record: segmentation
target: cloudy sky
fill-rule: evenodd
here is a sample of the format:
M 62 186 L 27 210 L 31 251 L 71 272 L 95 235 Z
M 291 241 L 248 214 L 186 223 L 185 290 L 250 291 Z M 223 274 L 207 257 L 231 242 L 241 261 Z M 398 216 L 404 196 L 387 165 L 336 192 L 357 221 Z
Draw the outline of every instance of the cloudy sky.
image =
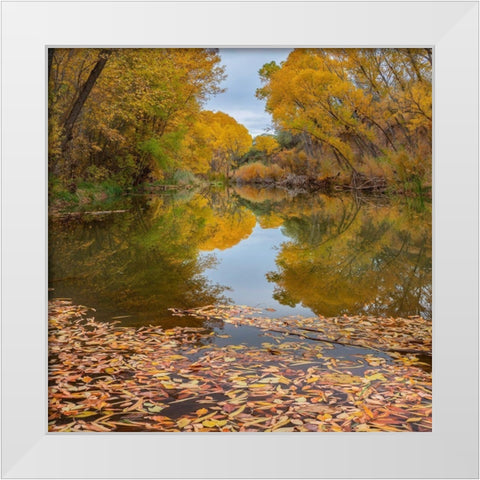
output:
M 265 102 L 255 98 L 255 90 L 261 86 L 258 70 L 265 64 L 273 60 L 279 63 L 286 59 L 291 49 L 231 49 L 220 49 L 220 54 L 222 61 L 226 68 L 227 79 L 223 82 L 222 87 L 226 88 L 226 92 L 218 95 L 207 102 L 204 108 L 215 111 L 219 110 L 228 114 L 247 127 L 251 135 L 255 136 L 267 132 L 271 124 L 271 116 L 265 112 Z

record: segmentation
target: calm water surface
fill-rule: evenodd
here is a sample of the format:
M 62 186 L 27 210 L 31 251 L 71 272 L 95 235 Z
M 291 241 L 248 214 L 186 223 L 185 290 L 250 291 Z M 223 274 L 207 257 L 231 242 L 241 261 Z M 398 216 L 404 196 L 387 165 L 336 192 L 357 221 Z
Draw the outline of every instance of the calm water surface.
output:
M 118 320 L 129 325 L 158 324 L 166 327 L 201 324 L 200 320 L 170 316 L 169 307 L 188 308 L 218 303 L 232 303 L 272 309 L 265 314 L 282 316 L 321 314 L 327 316 L 365 314 L 402 316 L 415 315 L 431 317 L 431 205 L 406 203 L 405 199 L 387 199 L 360 198 L 347 195 L 300 194 L 294 196 L 284 191 L 244 187 L 218 191 L 128 196 L 113 204 L 97 206 L 98 210 L 127 210 L 121 214 L 52 216 L 49 222 L 49 293 L 51 298 L 71 298 L 73 302 L 95 308 L 97 318 L 105 321 Z M 265 341 L 256 329 L 236 329 L 228 325 L 214 324 L 211 328 L 222 329 L 233 336 L 230 341 L 253 343 Z

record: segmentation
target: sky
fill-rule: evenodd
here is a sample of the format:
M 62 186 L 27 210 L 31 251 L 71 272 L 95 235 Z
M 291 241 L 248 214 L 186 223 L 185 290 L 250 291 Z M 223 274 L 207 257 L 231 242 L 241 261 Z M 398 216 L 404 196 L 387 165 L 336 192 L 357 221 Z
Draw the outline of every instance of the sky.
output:
M 255 90 L 262 86 L 258 73 L 259 69 L 265 64 L 273 60 L 279 63 L 286 59 L 292 49 L 250 48 L 231 48 L 229 49 L 220 49 L 219 53 L 228 78 L 220 85 L 227 90 L 208 100 L 204 107 L 205 110 L 223 111 L 245 126 L 253 137 L 263 133 L 267 133 L 271 127 L 271 116 L 265 112 L 265 101 L 255 98 Z

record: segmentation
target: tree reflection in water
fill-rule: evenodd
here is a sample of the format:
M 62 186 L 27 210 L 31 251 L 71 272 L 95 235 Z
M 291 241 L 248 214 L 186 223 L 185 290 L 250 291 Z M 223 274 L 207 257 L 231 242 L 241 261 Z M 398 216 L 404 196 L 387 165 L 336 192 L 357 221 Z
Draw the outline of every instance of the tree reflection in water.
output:
M 355 198 L 349 195 L 327 195 L 316 193 L 294 195 L 284 190 L 249 187 L 201 192 L 178 192 L 172 195 L 125 197 L 117 207 L 128 211 L 109 215 L 80 215 L 52 217 L 49 223 L 49 281 L 53 297 L 68 297 L 79 303 L 97 308 L 97 319 L 120 318 L 121 322 L 133 324 L 160 323 L 166 326 L 178 324 L 178 319 L 169 315 L 168 307 L 189 308 L 228 301 L 228 291 L 236 286 L 212 283 L 206 272 L 216 263 L 215 253 L 200 253 L 232 249 L 242 240 L 250 236 L 256 224 L 263 228 L 280 228 L 286 240 L 278 246 L 275 271 L 265 271 L 266 281 L 275 283 L 274 298 L 284 305 L 302 305 L 321 315 L 361 314 L 405 316 L 419 314 L 429 319 L 431 314 L 431 205 L 415 207 L 400 199 Z M 201 325 L 201 320 L 188 319 L 191 325 Z M 253 268 L 263 269 L 261 263 Z
M 293 198 L 265 199 L 258 205 L 248 200 L 261 219 L 273 215 L 282 219 L 282 231 L 290 239 L 282 244 L 276 259 L 277 270 L 267 273 L 268 280 L 276 284 L 274 297 L 281 303 L 293 306 L 300 303 L 317 313 L 326 316 L 364 314 L 401 316 L 418 315 L 431 319 L 431 206 L 422 204 L 409 206 L 404 199 L 394 199 L 347 196 L 299 195 Z

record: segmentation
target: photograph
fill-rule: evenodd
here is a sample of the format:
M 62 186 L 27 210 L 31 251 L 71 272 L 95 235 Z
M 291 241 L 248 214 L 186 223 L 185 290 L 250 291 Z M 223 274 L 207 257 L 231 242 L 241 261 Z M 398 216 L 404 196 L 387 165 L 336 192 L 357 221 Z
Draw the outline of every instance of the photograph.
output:
M 48 115 L 48 432 L 292 432 L 432 432 L 432 81 L 434 65 L 432 48 L 142 48 L 94 47 L 48 47 L 45 60 Z

